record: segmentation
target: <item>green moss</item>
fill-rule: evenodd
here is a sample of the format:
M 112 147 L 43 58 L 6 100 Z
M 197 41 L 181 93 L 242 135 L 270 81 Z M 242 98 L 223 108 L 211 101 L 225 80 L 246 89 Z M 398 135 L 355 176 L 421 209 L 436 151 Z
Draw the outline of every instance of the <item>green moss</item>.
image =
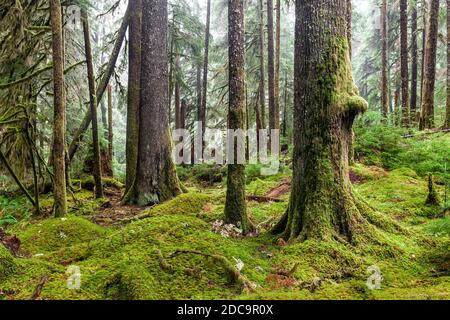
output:
M 183 215 L 192 214 L 197 214 L 202 212 L 204 207 L 207 203 L 211 201 L 211 197 L 207 195 L 198 193 L 187 193 L 179 196 L 167 202 L 153 207 L 144 211 L 142 214 L 151 216 L 156 215 L 168 215 L 179 214 Z
M 32 221 L 31 224 L 27 222 L 16 225 L 10 232 L 17 235 L 22 242 L 22 248 L 32 254 L 43 254 L 58 250 L 62 248 L 67 248 L 82 243 L 87 243 L 105 235 L 106 230 L 82 218 L 71 216 L 64 218 L 56 218 L 37 221 Z
M 0 280 L 3 280 L 17 271 L 17 266 L 14 259 L 8 250 L 0 243 Z

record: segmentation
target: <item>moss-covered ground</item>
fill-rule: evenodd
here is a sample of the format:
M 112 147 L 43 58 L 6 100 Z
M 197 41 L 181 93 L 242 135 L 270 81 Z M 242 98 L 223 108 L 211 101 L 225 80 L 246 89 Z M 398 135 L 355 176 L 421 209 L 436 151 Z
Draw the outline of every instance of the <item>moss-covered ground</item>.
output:
M 442 183 L 435 186 L 443 205 L 434 207 L 425 205 L 428 189 L 427 177 L 409 168 L 383 169 L 374 165 L 357 164 L 351 169 L 355 192 L 377 211 L 378 227 L 374 229 L 377 241 L 360 241 L 353 245 L 339 242 L 310 241 L 287 244 L 271 236 L 267 231 L 286 210 L 289 194 L 282 193 L 277 202 L 248 202 L 249 217 L 259 229 L 259 234 L 249 237 L 240 237 L 218 222 L 222 217 L 225 193 L 224 180 L 208 185 L 186 178 L 185 184 L 189 192 L 169 202 L 141 211 L 136 217 L 105 227 L 92 222 L 107 200 L 94 201 L 92 192 L 83 189 L 75 194 L 76 201 L 70 200 L 71 214 L 64 218 L 31 218 L 29 214 L 20 211 L 22 200 L 16 199 L 17 204 L 2 207 L 3 216 L 15 214 L 15 222 L 3 220 L 7 235 L 16 235 L 21 241 L 21 253 L 14 258 L 0 242 L 0 299 L 31 299 L 39 283 L 45 280 L 38 299 L 450 299 L 450 220 L 445 214 L 445 189 Z M 279 175 L 271 177 L 252 176 L 248 179 L 247 190 L 248 195 L 265 196 L 290 178 L 291 171 L 286 167 Z M 243 286 L 230 278 L 229 270 L 212 256 L 225 258 L 248 282 L 249 286 Z M 68 283 L 73 279 L 72 266 L 78 267 L 81 275 L 80 289 L 68 289 Z M 376 283 L 373 271 L 378 268 L 381 273 L 380 286 L 373 291 L 366 283 Z M 201 252 L 206 256 L 190 253 L 171 255 L 178 250 Z M 51 195 L 42 198 L 43 206 L 51 206 Z M 188 169 L 183 169 L 184 174 L 189 175 Z

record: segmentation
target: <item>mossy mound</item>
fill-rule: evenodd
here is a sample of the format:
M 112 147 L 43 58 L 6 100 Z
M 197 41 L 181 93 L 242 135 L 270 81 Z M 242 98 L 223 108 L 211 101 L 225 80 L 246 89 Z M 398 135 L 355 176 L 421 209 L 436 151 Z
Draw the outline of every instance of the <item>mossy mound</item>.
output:
M 79 183 L 82 189 L 93 191 L 95 187 L 95 182 L 93 177 L 89 176 L 81 180 L 75 181 L 72 182 L 75 184 Z M 125 186 L 120 182 L 112 178 L 102 178 L 102 182 L 104 187 L 109 187 L 121 190 Z
M 0 243 L 0 280 L 4 280 L 5 279 L 9 276 L 16 272 L 17 268 L 17 266 L 13 257 L 7 249 Z
M 46 253 L 56 251 L 62 248 L 67 248 L 82 243 L 87 243 L 106 235 L 106 230 L 92 223 L 85 219 L 73 216 L 69 216 L 65 218 L 55 218 L 37 221 L 30 224 L 25 223 L 15 226 L 10 232 L 17 235 L 22 242 L 22 249 L 33 255 Z
M 167 215 L 181 214 L 179 215 L 197 214 L 202 212 L 204 207 L 207 203 L 211 201 L 211 197 L 209 195 L 197 193 L 187 193 L 179 196 L 165 203 L 155 206 L 144 211 L 142 214 L 147 216 L 160 215 L 162 214 Z

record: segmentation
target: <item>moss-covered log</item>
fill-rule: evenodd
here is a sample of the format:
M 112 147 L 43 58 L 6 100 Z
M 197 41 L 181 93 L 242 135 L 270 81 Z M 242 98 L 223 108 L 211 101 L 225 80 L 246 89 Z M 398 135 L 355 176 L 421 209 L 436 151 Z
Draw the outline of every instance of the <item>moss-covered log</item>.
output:
M 365 220 L 360 211 L 358 201 L 353 194 L 349 174 L 349 146 L 352 133 L 352 126 L 356 116 L 367 109 L 367 102 L 358 96 L 358 91 L 353 82 L 349 51 L 346 20 L 342 18 L 346 16 L 347 8 L 345 0 L 330 1 L 326 0 L 316 1 L 296 1 L 295 101 L 294 120 L 295 137 L 292 190 L 289 208 L 279 224 L 275 227 L 274 232 L 281 235 L 286 239 L 342 239 L 351 242 L 354 234 Z

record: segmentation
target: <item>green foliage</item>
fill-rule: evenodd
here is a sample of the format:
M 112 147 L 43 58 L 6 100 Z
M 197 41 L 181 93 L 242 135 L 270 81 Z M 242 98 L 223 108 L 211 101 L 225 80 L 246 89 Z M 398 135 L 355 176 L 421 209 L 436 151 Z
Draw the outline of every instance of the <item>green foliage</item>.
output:
M 420 176 L 424 176 L 430 173 L 442 177 L 450 179 L 450 161 L 448 149 L 450 151 L 450 135 L 443 133 L 430 134 L 418 132 L 414 130 L 409 131 L 401 128 L 381 124 L 373 123 L 369 114 L 368 118 L 364 117 L 359 119 L 355 128 L 356 136 L 355 152 L 357 158 L 367 165 L 375 165 L 391 170 L 406 167 L 416 171 Z M 414 137 L 405 138 L 406 133 Z

